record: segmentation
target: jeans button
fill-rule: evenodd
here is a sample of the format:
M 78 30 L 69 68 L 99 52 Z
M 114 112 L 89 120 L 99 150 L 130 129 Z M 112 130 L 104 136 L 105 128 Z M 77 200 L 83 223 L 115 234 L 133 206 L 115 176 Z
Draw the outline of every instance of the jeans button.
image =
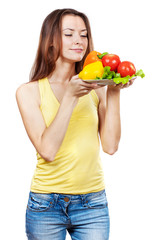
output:
M 66 196 L 64 199 L 65 202 L 68 202 L 69 200 L 68 196 L 67 198 Z

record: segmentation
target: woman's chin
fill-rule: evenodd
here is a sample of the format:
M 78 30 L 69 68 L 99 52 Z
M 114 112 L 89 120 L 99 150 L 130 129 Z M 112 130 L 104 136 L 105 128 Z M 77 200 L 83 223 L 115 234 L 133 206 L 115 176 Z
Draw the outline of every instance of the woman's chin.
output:
M 80 62 L 83 58 L 82 54 L 81 56 L 74 57 L 73 60 L 75 62 Z
M 84 56 L 85 55 L 80 54 L 79 55 L 73 56 L 73 55 L 69 57 L 63 58 L 63 61 L 70 62 L 68 63 L 73 63 L 82 61 L 82 60 Z
M 75 60 L 73 61 L 78 62 L 82 60 L 84 56 L 85 55 L 81 52 L 82 53 L 76 53 L 72 55 L 70 59 Z

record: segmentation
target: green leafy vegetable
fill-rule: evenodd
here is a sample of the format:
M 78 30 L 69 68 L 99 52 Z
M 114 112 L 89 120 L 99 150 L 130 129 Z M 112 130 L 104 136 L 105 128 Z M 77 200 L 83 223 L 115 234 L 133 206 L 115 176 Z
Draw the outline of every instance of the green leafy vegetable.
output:
M 142 78 L 146 77 L 145 76 L 145 75 L 142 69 L 141 69 L 137 71 L 135 75 L 136 76 L 140 76 Z
M 113 81 L 117 84 L 121 83 L 125 84 L 129 81 L 131 77 L 129 75 L 125 77 L 120 78 L 122 77 L 114 78 L 113 77 Z
M 121 77 L 120 73 L 115 73 L 115 78 L 120 78 Z
M 122 83 L 125 84 L 131 79 L 134 77 L 140 76 L 141 78 L 145 77 L 145 75 L 142 69 L 138 70 L 135 75 L 129 76 L 129 75 L 125 77 L 121 77 L 120 73 L 114 72 L 115 71 L 110 71 L 111 67 L 107 66 L 104 67 L 104 72 L 102 76 L 102 78 L 96 77 L 96 80 L 100 80 L 105 79 L 113 80 L 116 84 Z

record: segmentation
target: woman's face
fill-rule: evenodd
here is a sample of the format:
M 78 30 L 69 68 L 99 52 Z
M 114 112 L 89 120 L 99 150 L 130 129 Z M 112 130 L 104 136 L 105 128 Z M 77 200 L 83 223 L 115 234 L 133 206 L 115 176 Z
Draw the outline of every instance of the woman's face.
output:
M 60 57 L 61 57 L 63 61 L 67 61 L 72 63 L 81 61 L 83 57 L 84 56 L 88 45 L 87 30 L 84 22 L 82 18 L 78 16 L 70 15 L 65 15 L 62 19 L 62 41 L 61 52 Z

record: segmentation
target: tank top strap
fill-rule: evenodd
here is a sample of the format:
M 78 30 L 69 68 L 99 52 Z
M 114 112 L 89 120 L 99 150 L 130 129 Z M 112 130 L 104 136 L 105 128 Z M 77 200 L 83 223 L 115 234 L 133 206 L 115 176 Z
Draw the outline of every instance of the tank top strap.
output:
M 42 105 L 44 99 L 46 87 L 46 83 L 47 79 L 45 78 L 38 80 L 39 88 L 41 102 Z
M 54 102 L 58 107 L 59 105 L 59 104 L 51 88 L 50 84 L 48 80 L 48 78 L 44 78 L 39 80 L 38 79 L 39 84 L 39 88 L 41 101 L 41 106 L 45 104 L 49 104 L 50 101 Z

